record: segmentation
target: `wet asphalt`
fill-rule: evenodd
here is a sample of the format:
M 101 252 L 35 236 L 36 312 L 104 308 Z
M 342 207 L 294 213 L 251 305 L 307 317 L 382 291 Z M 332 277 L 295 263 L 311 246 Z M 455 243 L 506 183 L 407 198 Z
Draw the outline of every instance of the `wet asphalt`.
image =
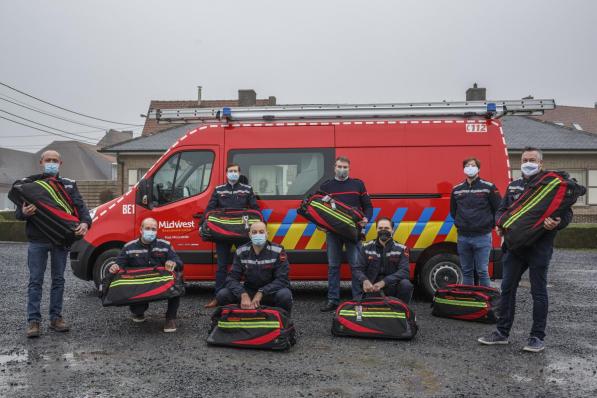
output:
M 179 310 L 178 333 L 164 334 L 162 330 L 165 302 L 151 304 L 145 324 L 132 324 L 126 308 L 103 308 L 91 283 L 75 279 L 67 265 L 64 316 L 73 330 L 62 334 L 49 331 L 44 319 L 42 337 L 28 340 L 25 336 L 27 272 L 25 244 L 0 243 L 0 304 L 3 316 L 0 325 L 0 397 L 199 397 L 242 396 L 431 397 L 597 397 L 597 251 L 557 250 L 552 260 L 549 279 L 550 309 L 545 352 L 539 354 L 521 353 L 531 324 L 531 302 L 528 278 L 524 275 L 518 297 L 517 317 L 509 346 L 484 347 L 478 344 L 475 338 L 492 330 L 492 326 L 431 317 L 429 303 L 420 299 L 413 304 L 420 329 L 415 339 L 409 342 L 383 341 L 331 337 L 330 330 L 332 315 L 318 312 L 325 296 L 325 283 L 297 283 L 293 285 L 295 297 L 293 316 L 298 332 L 298 343 L 288 352 L 271 352 L 208 347 L 205 342 L 211 313 L 202 307 L 211 296 L 211 284 L 189 284 Z M 49 275 L 47 271 L 41 312 L 46 316 L 48 309 Z M 345 285 L 342 293 L 348 298 L 349 290 Z

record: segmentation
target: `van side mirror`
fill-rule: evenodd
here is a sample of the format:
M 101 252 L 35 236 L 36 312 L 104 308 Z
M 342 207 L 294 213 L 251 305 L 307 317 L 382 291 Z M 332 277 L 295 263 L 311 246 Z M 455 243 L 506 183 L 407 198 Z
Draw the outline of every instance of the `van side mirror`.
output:
M 151 187 L 152 185 L 151 180 L 141 179 L 138 183 L 137 187 L 136 200 L 136 204 L 146 208 L 151 208 L 152 199 L 151 195 L 152 191 Z

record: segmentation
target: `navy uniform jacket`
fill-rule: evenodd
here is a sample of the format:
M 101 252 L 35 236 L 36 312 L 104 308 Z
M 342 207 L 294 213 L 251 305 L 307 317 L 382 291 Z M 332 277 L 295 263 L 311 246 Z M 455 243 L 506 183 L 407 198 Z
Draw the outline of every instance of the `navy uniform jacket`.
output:
M 360 247 L 356 267 L 352 270 L 356 278 L 362 283 L 366 280 L 375 283 L 383 280 L 387 286 L 394 285 L 403 279 L 409 279 L 410 275 L 409 268 L 409 251 L 407 247 L 399 243 L 392 240 L 388 241 L 384 247 L 377 239 L 365 243 Z
M 136 239 L 125 244 L 115 262 L 119 267 L 124 269 L 129 268 L 138 268 L 164 266 L 166 261 L 170 260 L 176 262 L 176 271 L 182 271 L 182 267 L 183 263 L 173 249 L 168 241 L 161 239 L 156 239 L 149 244 L 145 244 L 140 239 Z
M 361 210 L 369 221 L 372 217 L 373 209 L 370 197 L 366 190 L 364 182 L 359 179 L 348 178 L 342 181 L 333 178 L 324 182 L 320 187 L 320 191 L 343 203 Z
M 247 290 L 256 291 L 260 291 L 265 295 L 269 295 L 274 294 L 281 289 L 290 287 L 289 276 L 289 265 L 286 253 L 282 246 L 268 241 L 259 254 L 256 254 L 251 243 L 244 244 L 237 249 L 235 253 L 232 268 L 226 281 L 226 287 L 230 289 L 234 295 L 239 296 Z M 244 286 L 240 283 L 244 277 Z
M 505 195 L 502 200 L 496 213 L 496 222 L 510 206 L 514 202 L 518 199 L 523 192 L 531 187 L 537 179 L 539 179 L 545 172 L 543 171 L 527 179 L 521 177 L 511 182 L 507 187 Z M 572 209 L 568 209 L 565 213 L 560 216 L 561 220 L 559 225 L 553 231 L 546 230 L 539 240 L 535 242 L 534 246 L 546 245 L 553 246 L 553 242 L 558 230 L 564 229 L 572 221 L 573 215 Z
M 217 209 L 244 209 L 248 208 L 252 209 L 259 210 L 259 206 L 257 204 L 255 195 L 251 186 L 238 182 L 233 185 L 229 183 L 217 186 L 213 192 L 206 209 L 206 212 Z
M 459 234 L 464 235 L 477 235 L 490 233 L 495 225 L 495 215 L 500 203 L 501 199 L 499 192 L 494 184 L 477 177 L 470 185 L 465 179 L 465 181 L 453 187 L 450 202 L 450 213 L 455 222 Z
M 73 202 L 73 204 L 77 211 L 81 223 L 86 223 L 90 229 L 92 221 L 88 210 L 78 190 L 75 180 L 56 176 L 57 182 L 63 186 Z M 28 221 L 28 217 L 23 214 L 22 207 L 17 206 L 15 213 L 15 217 L 20 220 L 27 220 L 26 227 L 26 234 L 29 241 L 36 242 L 51 243 L 37 228 L 34 224 Z M 28 183 L 34 181 L 54 177 L 47 174 L 40 174 L 38 175 L 33 175 L 22 179 L 21 181 Z

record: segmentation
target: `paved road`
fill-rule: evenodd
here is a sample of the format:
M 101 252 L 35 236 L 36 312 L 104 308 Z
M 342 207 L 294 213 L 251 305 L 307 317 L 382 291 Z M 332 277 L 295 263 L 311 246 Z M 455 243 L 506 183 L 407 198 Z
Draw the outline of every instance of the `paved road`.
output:
M 295 284 L 295 322 L 299 331 L 299 343 L 288 353 L 279 353 L 207 347 L 204 341 L 211 314 L 202 309 L 211 292 L 209 284 L 192 284 L 181 304 L 178 333 L 166 335 L 161 332 L 165 303 L 152 303 L 146 324 L 132 324 L 125 308 L 102 308 L 90 283 L 78 280 L 68 272 L 64 315 L 74 328 L 67 335 L 49 332 L 45 323 L 43 337 L 33 340 L 25 339 L 26 244 L 0 244 L 0 305 L 3 309 L 0 325 L 0 397 L 95 397 L 288 396 L 388 397 L 399 396 L 469 397 L 474 396 L 532 397 L 597 396 L 597 314 L 597 251 L 555 251 L 550 274 L 550 315 L 548 325 L 547 351 L 538 355 L 520 352 L 530 328 L 530 294 L 526 277 L 519 292 L 519 313 L 509 346 L 485 347 L 476 344 L 476 337 L 490 330 L 491 326 L 430 317 L 429 302 L 415 302 L 420 332 L 412 342 L 401 342 L 335 338 L 330 335 L 331 315 L 317 311 L 325 295 L 325 285 L 320 283 Z M 45 284 L 43 312 L 47 313 L 49 284 Z

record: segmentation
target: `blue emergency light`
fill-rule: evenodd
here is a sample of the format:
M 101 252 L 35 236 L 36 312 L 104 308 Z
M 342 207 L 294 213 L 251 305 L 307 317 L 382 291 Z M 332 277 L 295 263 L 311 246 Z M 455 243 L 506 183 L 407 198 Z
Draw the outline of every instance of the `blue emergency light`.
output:
M 227 107 L 224 107 L 222 110 L 222 117 L 227 119 L 231 118 L 231 108 Z
M 487 103 L 487 112 L 489 113 L 493 113 L 497 112 L 497 107 L 496 103 Z

